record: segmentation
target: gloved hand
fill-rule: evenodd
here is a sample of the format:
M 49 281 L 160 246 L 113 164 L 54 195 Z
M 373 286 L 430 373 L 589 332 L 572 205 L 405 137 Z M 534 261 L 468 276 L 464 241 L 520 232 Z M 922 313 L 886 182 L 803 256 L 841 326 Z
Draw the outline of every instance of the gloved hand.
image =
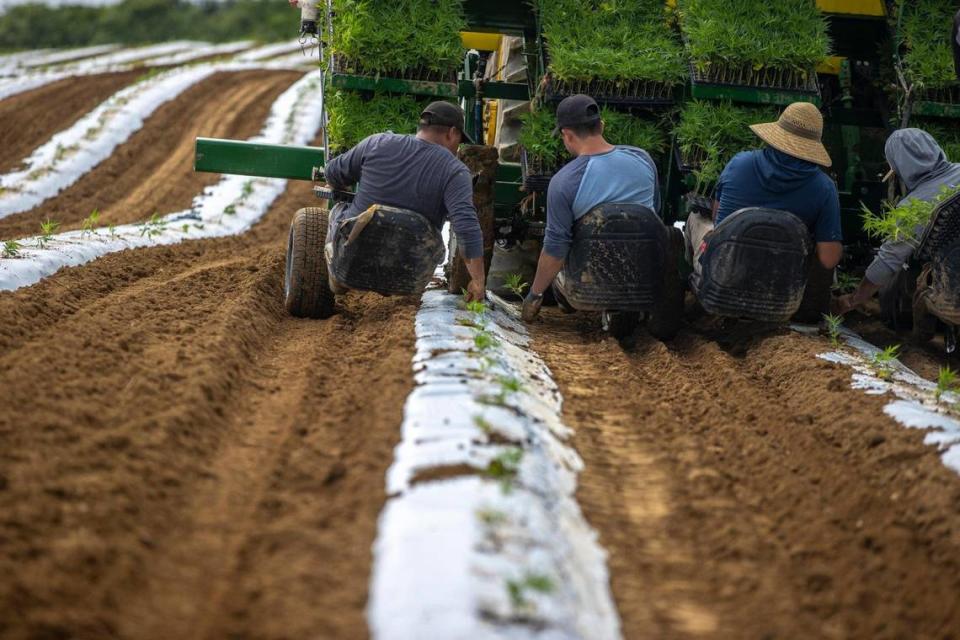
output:
M 543 301 L 543 294 L 534 294 L 531 290 L 523 300 L 521 317 L 526 322 L 531 322 L 536 318 L 540 311 Z

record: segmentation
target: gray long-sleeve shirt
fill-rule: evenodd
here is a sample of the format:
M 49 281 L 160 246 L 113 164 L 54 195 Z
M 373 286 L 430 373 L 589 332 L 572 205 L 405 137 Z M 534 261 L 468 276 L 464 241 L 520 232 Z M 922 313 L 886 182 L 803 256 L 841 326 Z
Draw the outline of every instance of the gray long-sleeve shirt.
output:
M 483 253 L 483 239 L 473 199 L 472 180 L 468 168 L 445 147 L 409 135 L 383 133 L 367 137 L 347 152 L 335 158 L 325 167 L 326 181 L 336 189 L 344 189 L 358 183 L 356 197 L 344 217 L 356 216 L 375 203 L 413 210 L 423 215 L 439 229 L 445 220 L 449 220 L 464 256 L 469 259 L 481 257 Z

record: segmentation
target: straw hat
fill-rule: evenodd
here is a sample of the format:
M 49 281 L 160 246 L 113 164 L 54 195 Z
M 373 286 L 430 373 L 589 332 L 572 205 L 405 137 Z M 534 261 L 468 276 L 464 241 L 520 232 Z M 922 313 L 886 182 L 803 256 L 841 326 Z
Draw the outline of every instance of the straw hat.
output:
M 821 141 L 823 129 L 823 118 L 817 107 L 810 103 L 798 102 L 790 105 L 784 110 L 777 122 L 751 125 L 751 130 L 770 146 L 788 155 L 829 168 L 833 162 Z

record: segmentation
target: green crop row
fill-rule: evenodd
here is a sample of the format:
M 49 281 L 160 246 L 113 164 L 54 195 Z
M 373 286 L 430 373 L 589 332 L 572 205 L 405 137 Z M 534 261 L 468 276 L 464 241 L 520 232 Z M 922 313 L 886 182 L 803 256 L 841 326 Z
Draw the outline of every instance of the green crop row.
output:
M 696 180 L 696 193 L 702 193 L 716 182 L 725 165 L 736 153 L 760 146 L 761 142 L 750 129 L 749 125 L 776 120 L 778 113 L 773 107 L 747 108 L 725 102 L 718 103 L 694 101 L 687 104 L 681 112 L 675 132 L 682 157 L 694 167 L 693 174 Z
M 399 134 L 415 133 L 421 111 L 429 100 L 418 100 L 410 96 L 376 95 L 370 98 L 346 91 L 337 91 L 327 96 L 328 125 L 327 132 L 331 153 L 336 154 L 344 152 L 368 136 L 389 130 Z
M 558 80 L 605 80 L 610 81 L 643 80 L 671 83 L 682 82 L 686 75 L 686 64 L 682 47 L 668 23 L 668 17 L 663 0 L 537 0 L 549 57 L 550 71 Z
M 805 70 L 826 58 L 831 50 L 825 19 L 813 0 L 679 0 L 680 23 L 692 61 L 701 72 L 716 64 L 732 67 L 749 66 L 758 71 L 764 69 L 788 69 Z
M 544 171 L 552 171 L 571 159 L 564 147 L 560 135 L 554 136 L 552 132 L 556 124 L 554 112 L 546 107 L 522 116 L 523 124 L 518 140 L 536 166 Z M 601 113 L 604 124 L 604 138 L 612 144 L 634 146 L 645 150 L 655 157 L 662 155 L 666 150 L 668 143 L 665 127 L 660 123 L 626 113 L 614 111 L 605 107 Z
M 361 63 L 366 71 L 383 72 L 402 72 L 423 69 L 436 72 L 452 71 L 462 62 L 463 48 L 459 33 L 466 28 L 461 0 L 406 0 L 402 2 L 388 2 L 381 0 L 334 0 L 335 16 L 333 50 L 347 58 Z
M 924 88 L 940 88 L 956 83 L 956 79 L 949 38 L 952 19 L 960 4 L 946 0 L 912 0 L 904 4 L 901 36 L 906 49 L 903 59 L 907 78 L 912 83 Z

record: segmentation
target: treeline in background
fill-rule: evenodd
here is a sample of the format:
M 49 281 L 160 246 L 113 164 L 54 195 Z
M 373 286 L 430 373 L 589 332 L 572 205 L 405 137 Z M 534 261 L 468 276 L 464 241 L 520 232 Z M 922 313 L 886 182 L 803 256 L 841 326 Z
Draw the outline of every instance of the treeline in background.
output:
M 181 0 L 124 0 L 117 4 L 97 6 L 25 4 L 12 7 L 0 16 L 0 50 L 73 47 L 109 43 L 142 44 L 184 39 L 211 41 L 250 39 L 273 41 L 296 37 L 299 26 L 299 12 L 291 9 L 284 0 L 211 0 L 196 2 Z

